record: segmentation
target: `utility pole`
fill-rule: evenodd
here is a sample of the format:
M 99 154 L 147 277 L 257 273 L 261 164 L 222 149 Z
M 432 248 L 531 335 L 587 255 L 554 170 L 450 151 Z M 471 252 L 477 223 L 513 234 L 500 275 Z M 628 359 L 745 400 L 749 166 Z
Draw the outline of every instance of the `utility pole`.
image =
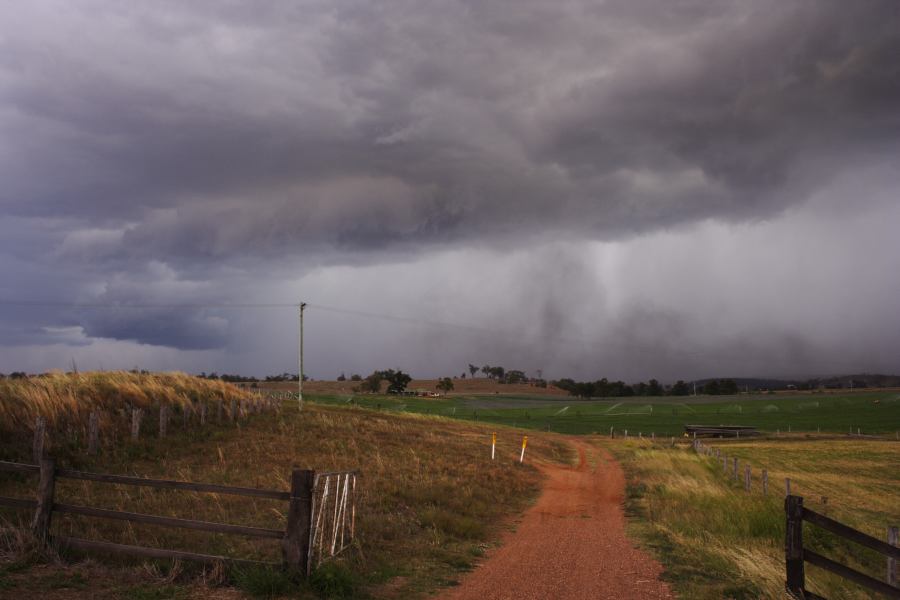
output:
M 303 352 L 304 348 L 303 331 L 303 319 L 306 303 L 301 302 L 299 306 L 299 363 L 298 386 L 298 407 L 301 412 L 303 408 L 303 397 L 302 393 L 303 387 L 303 377 L 304 373 L 303 364 Z

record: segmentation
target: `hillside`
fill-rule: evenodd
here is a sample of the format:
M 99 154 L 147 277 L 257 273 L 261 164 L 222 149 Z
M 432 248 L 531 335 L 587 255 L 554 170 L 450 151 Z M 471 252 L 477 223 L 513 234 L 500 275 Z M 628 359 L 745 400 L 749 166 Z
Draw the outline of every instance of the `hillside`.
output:
M 122 580 L 135 589 L 157 586 L 172 587 L 172 594 L 153 598 L 209 597 L 234 586 L 251 593 L 258 582 L 310 598 L 332 583 L 375 597 L 416 597 L 451 581 L 497 539 L 504 523 L 524 508 L 537 492 L 540 474 L 528 464 L 533 458 L 566 462 L 569 452 L 550 434 L 530 434 L 526 464 L 517 464 L 521 434 L 509 429 L 472 424 L 436 417 L 388 414 L 357 408 L 326 407 L 308 403 L 302 412 L 288 404 L 281 413 L 253 415 L 239 426 L 208 427 L 171 434 L 164 444 L 151 435 L 136 443 L 129 440 L 99 457 L 87 457 L 79 447 L 68 448 L 59 456 L 62 466 L 92 471 L 286 490 L 291 467 L 298 464 L 321 471 L 360 469 L 361 489 L 356 517 L 357 541 L 345 556 L 325 569 L 330 582 L 297 588 L 276 573 L 232 573 L 215 575 L 184 564 L 174 572 L 163 563 L 149 570 L 120 569 L 120 561 L 107 559 L 108 570 L 99 572 L 94 562 L 56 568 L 22 552 L 6 538 L 0 546 L 0 589 L 13 594 L 42 588 L 48 568 L 58 578 L 83 582 L 69 596 L 56 588 L 53 598 L 78 598 L 89 592 L 98 598 L 122 598 Z M 140 492 L 101 484 L 79 485 L 61 480 L 56 492 L 64 502 L 151 514 L 270 528 L 283 528 L 286 505 L 275 501 L 158 490 Z M 279 545 L 271 540 L 210 534 L 65 515 L 54 517 L 54 530 L 96 539 L 268 560 L 280 559 Z M 0 495 L 23 497 L 33 495 L 35 480 L 0 472 Z M 497 459 L 490 461 L 490 432 L 499 431 Z M 24 515 L 12 509 L 0 509 L 0 517 L 15 521 Z

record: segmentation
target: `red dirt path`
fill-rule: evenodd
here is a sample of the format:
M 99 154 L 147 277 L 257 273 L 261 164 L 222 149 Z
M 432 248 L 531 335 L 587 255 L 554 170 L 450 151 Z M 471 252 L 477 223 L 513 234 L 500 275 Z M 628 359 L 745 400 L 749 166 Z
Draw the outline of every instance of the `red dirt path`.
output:
M 632 598 L 669 599 L 674 597 L 667 584 L 658 580 L 663 567 L 644 552 L 635 548 L 625 535 L 625 519 L 622 506 L 626 480 L 621 468 L 608 452 L 599 450 L 579 441 L 573 441 L 580 455 L 577 468 L 548 464 L 538 465 L 547 476 L 542 494 L 535 506 L 528 510 L 515 532 L 508 535 L 502 546 L 477 568 L 463 578 L 459 586 L 445 591 L 437 597 L 441 600 L 536 600 L 627 599 Z M 588 454 L 597 459 L 595 469 L 588 464 Z

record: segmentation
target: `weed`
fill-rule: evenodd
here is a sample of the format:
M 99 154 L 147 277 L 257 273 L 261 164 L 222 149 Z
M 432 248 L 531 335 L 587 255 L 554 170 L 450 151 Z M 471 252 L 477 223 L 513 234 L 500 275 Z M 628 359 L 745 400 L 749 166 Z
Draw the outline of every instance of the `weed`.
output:
M 288 573 L 280 569 L 263 567 L 237 567 L 232 570 L 232 578 L 236 586 L 254 598 L 261 598 L 268 599 L 286 595 L 297 590 L 298 586 Z
M 123 597 L 127 600 L 182 600 L 188 598 L 188 591 L 183 587 L 171 585 L 156 586 L 150 585 L 140 585 L 123 590 Z
M 309 579 L 310 586 L 320 597 L 330 600 L 339 600 L 358 597 L 357 592 L 357 585 L 353 575 L 343 564 L 335 562 L 330 562 L 322 565 L 313 572 Z

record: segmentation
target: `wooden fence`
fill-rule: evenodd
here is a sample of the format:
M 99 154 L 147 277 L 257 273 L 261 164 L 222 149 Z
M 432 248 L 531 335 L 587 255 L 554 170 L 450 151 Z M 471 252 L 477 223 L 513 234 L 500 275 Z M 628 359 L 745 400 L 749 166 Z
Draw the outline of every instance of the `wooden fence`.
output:
M 54 458 L 43 458 L 38 465 L 0 461 L 0 470 L 39 475 L 39 483 L 35 500 L 0 496 L 0 506 L 35 511 L 31 526 L 34 534 L 41 541 L 81 551 L 102 551 L 148 558 L 169 558 L 206 562 L 247 563 L 268 566 L 280 566 L 303 575 L 308 575 L 314 567 L 349 546 L 355 534 L 356 494 L 357 472 L 349 472 L 317 474 L 311 470 L 293 469 L 291 477 L 291 491 L 281 491 L 84 472 L 57 468 Z M 60 478 L 126 485 L 273 499 L 286 501 L 288 505 L 286 530 L 280 530 L 143 514 L 55 502 L 55 482 Z M 71 514 L 141 523 L 160 526 L 281 540 L 282 563 L 272 563 L 174 550 L 128 545 L 63 536 L 51 536 L 51 522 L 54 513 Z M 313 556 L 317 541 L 325 540 L 325 535 L 316 535 L 316 524 L 332 523 L 335 537 L 340 535 L 340 546 L 333 540 L 328 553 L 318 551 L 318 560 L 314 563 Z M 342 498 L 335 504 L 316 500 L 317 483 L 324 476 L 326 493 L 331 479 L 345 484 L 335 486 L 335 497 L 340 493 Z M 336 509 L 333 517 L 326 513 L 332 505 Z
M 892 527 L 891 543 L 884 542 L 804 507 L 802 497 L 789 495 L 785 499 L 786 529 L 785 550 L 786 572 L 786 590 L 797 599 L 824 600 L 823 598 L 805 588 L 805 578 L 804 563 L 809 563 L 843 577 L 889 598 L 900 599 L 900 589 L 897 585 L 896 561 L 900 558 L 900 550 L 897 546 L 897 527 Z M 808 522 L 846 539 L 867 547 L 887 556 L 887 572 L 886 581 L 882 581 L 823 556 L 803 546 L 803 521 Z

